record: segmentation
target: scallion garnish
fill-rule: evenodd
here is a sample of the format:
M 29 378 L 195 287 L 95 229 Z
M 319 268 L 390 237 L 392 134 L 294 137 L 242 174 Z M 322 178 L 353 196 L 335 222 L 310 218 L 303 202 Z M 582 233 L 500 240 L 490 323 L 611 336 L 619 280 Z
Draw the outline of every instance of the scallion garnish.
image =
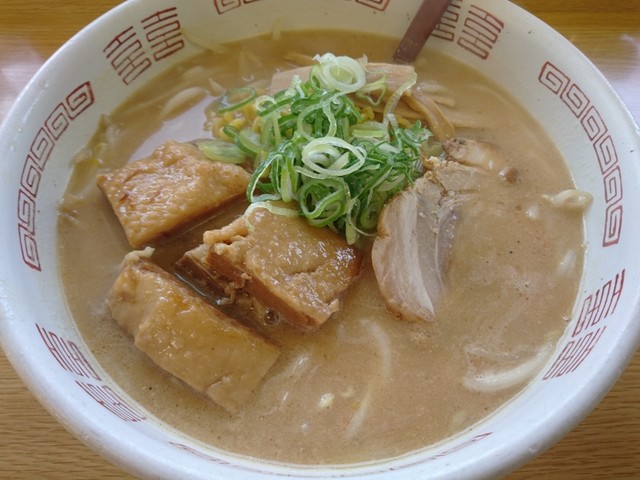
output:
M 274 212 L 282 211 L 290 215 L 294 210 L 314 226 L 330 228 L 345 235 L 348 242 L 355 243 L 361 235 L 372 235 L 375 231 L 378 217 L 385 202 L 422 174 L 421 151 L 432 133 L 417 122 L 409 128 L 400 128 L 392 111 L 402 94 L 415 84 L 415 77 L 408 79 L 396 92 L 392 92 L 379 122 L 365 115 L 354 103 L 350 94 L 377 106 L 385 96 L 387 87 L 384 74 L 367 83 L 365 66 L 355 59 L 327 54 L 315 58 L 318 63 L 313 66 L 306 82 L 295 76 L 288 88 L 273 95 L 264 95 L 254 99 L 257 118 L 253 125 L 242 130 L 224 130 L 241 152 L 253 158 L 256 165 L 247 189 L 247 197 L 252 204 L 276 201 L 288 206 L 273 208 Z
M 220 105 L 217 110 L 222 113 L 236 110 L 248 104 L 255 99 L 256 95 L 255 89 L 248 87 L 239 87 L 228 91 L 219 99 Z
M 196 145 L 206 158 L 213 161 L 218 161 L 226 163 L 241 164 L 245 162 L 248 156 L 245 152 L 235 144 L 223 140 L 215 139 L 210 139 L 197 142 Z

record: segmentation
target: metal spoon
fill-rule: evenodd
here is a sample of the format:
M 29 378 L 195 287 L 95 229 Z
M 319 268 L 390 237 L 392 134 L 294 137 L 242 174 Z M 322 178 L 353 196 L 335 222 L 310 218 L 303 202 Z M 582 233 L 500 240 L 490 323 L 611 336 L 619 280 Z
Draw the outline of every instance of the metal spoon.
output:
M 404 36 L 398 46 L 393 56 L 394 60 L 400 63 L 410 63 L 414 62 L 432 32 L 440 20 L 451 0 L 423 0 Z

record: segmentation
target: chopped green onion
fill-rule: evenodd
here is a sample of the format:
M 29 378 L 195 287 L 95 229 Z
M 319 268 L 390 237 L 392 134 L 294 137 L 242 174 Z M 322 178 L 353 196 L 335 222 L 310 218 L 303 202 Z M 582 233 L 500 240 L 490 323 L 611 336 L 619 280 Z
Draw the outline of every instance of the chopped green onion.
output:
M 263 208 L 267 210 L 271 213 L 283 216 L 290 217 L 296 217 L 300 215 L 297 209 L 289 208 L 277 205 L 273 202 L 269 201 L 262 201 L 260 202 L 255 202 L 249 205 L 245 212 L 244 217 L 247 226 L 250 231 L 253 231 L 253 226 L 249 220 L 249 214 L 254 210 L 258 208 Z
M 354 146 L 341 138 L 333 137 L 323 137 L 312 140 L 303 147 L 301 154 L 301 160 L 311 171 L 328 176 L 344 176 L 357 170 L 365 163 L 366 153 L 361 147 Z
M 391 96 L 386 103 L 383 113 L 383 118 L 386 123 L 390 116 L 400 100 L 403 94 L 410 90 L 417 81 L 417 76 L 414 71 L 412 76 L 399 87 Z
M 329 52 L 321 56 L 317 55 L 313 58 L 319 63 L 312 68 L 311 77 L 317 79 L 324 90 L 335 91 L 342 93 L 351 93 L 359 90 L 366 84 L 366 73 L 363 66 L 357 61 L 347 56 L 341 56 L 337 57 Z
M 249 212 L 258 208 L 263 208 L 267 210 L 272 213 L 284 216 L 291 217 L 296 217 L 300 215 L 297 209 L 289 208 L 282 206 L 270 201 L 264 202 L 257 202 L 250 204 L 245 213 L 247 217 Z
M 238 87 L 240 88 L 229 89 L 220 99 L 220 106 L 217 111 L 221 113 L 237 110 L 253 101 L 256 96 L 256 90 L 250 87 Z
M 388 88 L 386 82 L 386 75 L 380 72 L 378 78 L 365 84 L 360 90 L 356 92 L 356 97 L 367 100 L 371 104 L 375 106 L 379 105 L 383 100 Z
M 329 226 L 346 212 L 349 194 L 349 187 L 343 179 L 339 178 L 330 178 L 332 179 L 315 180 L 311 180 L 303 184 L 298 193 L 299 202 L 302 214 L 307 218 L 310 224 L 320 227 Z
M 245 162 L 247 156 L 236 144 L 222 140 L 215 139 L 208 140 L 197 142 L 197 146 L 199 149 L 205 156 L 209 160 L 235 164 L 241 164 Z
M 351 136 L 366 139 L 366 138 L 370 139 L 389 140 L 389 133 L 387 128 L 383 124 L 379 122 L 365 122 L 357 124 L 351 127 Z
M 392 93 L 384 108 L 382 121 L 368 121 L 353 101 L 352 94 L 373 104 L 381 103 L 387 92 L 386 76 L 378 76 L 368 83 L 364 66 L 358 60 L 326 54 L 314 57 L 319 63 L 311 69 L 309 80 L 303 81 L 295 75 L 288 88 L 272 95 L 265 95 L 252 99 L 258 117 L 253 125 L 240 130 L 228 125 L 222 129 L 234 142 L 239 153 L 253 157 L 255 167 L 247 188 L 247 198 L 254 207 L 263 206 L 275 213 L 302 216 L 312 225 L 331 229 L 342 233 L 350 244 L 357 242 L 361 235 L 374 235 L 378 217 L 385 203 L 422 174 L 421 156 L 432 133 L 417 122 L 408 128 L 400 127 L 392 112 L 402 95 L 417 81 L 415 76 L 404 82 L 398 90 Z
M 222 127 L 222 132 L 227 136 L 233 140 L 236 140 L 240 133 L 240 131 L 235 127 L 231 125 L 227 124 Z
M 247 154 L 255 158 L 262 150 L 262 145 L 260 142 L 260 135 L 257 133 L 249 129 L 244 129 L 238 133 L 237 137 L 233 137 L 236 141 L 239 148 Z

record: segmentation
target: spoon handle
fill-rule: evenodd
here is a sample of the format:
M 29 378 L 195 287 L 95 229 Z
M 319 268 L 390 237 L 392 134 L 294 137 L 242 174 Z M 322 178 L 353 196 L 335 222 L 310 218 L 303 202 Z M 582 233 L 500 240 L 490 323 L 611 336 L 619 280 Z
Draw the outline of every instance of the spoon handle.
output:
M 394 60 L 400 63 L 410 63 L 414 62 L 433 30 L 435 28 L 450 2 L 450 0 L 423 0 L 411 23 L 393 55 Z

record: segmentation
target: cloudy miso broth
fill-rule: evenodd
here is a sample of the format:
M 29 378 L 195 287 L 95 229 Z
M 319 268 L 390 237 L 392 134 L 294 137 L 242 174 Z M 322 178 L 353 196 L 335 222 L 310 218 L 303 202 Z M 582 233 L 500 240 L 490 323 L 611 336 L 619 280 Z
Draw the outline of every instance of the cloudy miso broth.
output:
M 363 272 L 344 298 L 343 308 L 316 332 L 304 333 L 284 324 L 263 327 L 261 332 L 281 348 L 282 354 L 239 413 L 232 415 L 156 366 L 112 320 L 104 304 L 125 255 L 131 250 L 109 203 L 96 186 L 95 174 L 146 156 L 167 140 L 187 141 L 210 135 L 205 112 L 214 99 L 211 80 L 225 88 L 263 81 L 267 85 L 273 73 L 297 66 L 284 58 L 293 45 L 302 55 L 329 52 L 358 58 L 366 54 L 370 62 L 390 62 L 397 40 L 359 34 L 335 32 L 288 32 L 276 41 L 269 37 L 250 39 L 232 45 L 223 53 L 202 53 L 150 82 L 107 117 L 79 159 L 61 207 L 59 241 L 60 270 L 70 310 L 82 334 L 101 366 L 130 396 L 163 422 L 204 442 L 229 451 L 272 460 L 308 464 L 348 463 L 381 459 L 424 447 L 459 433 L 489 415 L 514 396 L 541 370 L 570 319 L 582 271 L 583 243 L 582 213 L 556 208 L 545 198 L 574 187 L 564 162 L 542 128 L 511 97 L 482 75 L 433 50 L 425 50 L 415 65 L 419 80 L 456 127 L 456 136 L 494 144 L 507 160 L 510 172 L 517 172 L 516 180 L 490 182 L 473 203 L 459 209 L 444 290 L 433 321 L 406 322 L 389 313 L 378 288 L 366 245 Z M 152 259 L 171 272 L 183 253 L 201 244 L 204 230 L 224 226 L 243 213 L 247 203 L 242 200 L 217 216 L 158 247 Z M 198 85 L 210 93 L 195 97 L 187 107 L 168 113 L 166 104 L 177 92 Z

